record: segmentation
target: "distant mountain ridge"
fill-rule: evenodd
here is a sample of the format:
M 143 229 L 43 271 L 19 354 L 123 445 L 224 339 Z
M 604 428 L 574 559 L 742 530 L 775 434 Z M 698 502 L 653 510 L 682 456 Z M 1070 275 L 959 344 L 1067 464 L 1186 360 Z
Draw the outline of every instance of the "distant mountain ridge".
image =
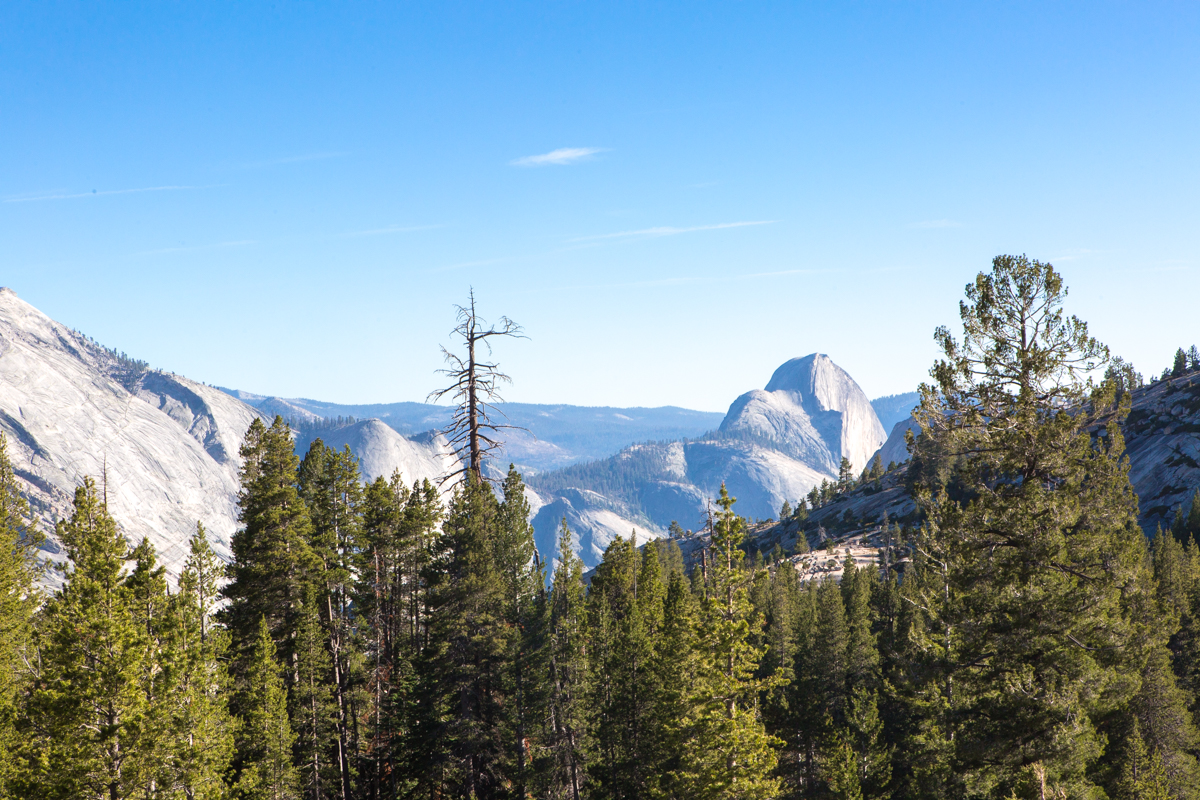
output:
M 498 408 L 506 418 L 500 421 L 517 427 L 507 431 L 507 441 L 501 460 L 514 461 L 531 473 L 548 471 L 581 462 L 608 457 L 633 442 L 697 437 L 715 429 L 724 417 L 721 413 L 698 411 L 671 406 L 652 408 L 591 407 L 554 404 L 500 403 Z M 270 415 L 279 414 L 288 419 L 313 421 L 339 417 L 380 420 L 402 435 L 409 436 L 443 428 L 448 424 L 452 410 L 449 406 L 409 402 L 378 404 L 338 404 L 306 399 L 285 399 L 229 389 L 221 389 Z
M 104 347 L 54 321 L 7 290 L 0 290 L 0 427 L 9 437 L 11 458 L 38 520 L 47 532 L 70 511 L 72 493 L 86 475 L 105 481 L 110 508 L 130 541 L 150 538 L 171 575 L 177 574 L 196 523 L 204 523 L 219 555 L 228 559 L 230 539 L 237 528 L 239 449 L 250 421 L 281 415 L 296 422 L 296 449 L 302 454 L 317 436 L 336 448 L 347 446 L 357 455 L 364 480 L 400 472 L 406 482 L 447 475 L 457 462 L 435 430 L 445 424 L 450 408 L 420 403 L 346 405 L 277 398 L 208 386 L 161 370 Z M 882 440 L 881 427 L 872 406 L 852 379 L 824 355 L 814 354 L 782 365 L 764 388 L 741 396 L 725 415 L 678 408 L 620 408 L 505 403 L 509 422 L 530 430 L 511 439 L 503 456 L 525 470 L 539 548 L 552 558 L 557 527 L 564 515 L 576 530 L 585 561 L 594 565 L 611 539 L 637 528 L 642 539 L 662 535 L 671 519 L 693 528 L 723 480 L 739 498 L 738 511 L 749 516 L 771 516 L 785 498 L 793 502 L 822 480 L 832 479 L 843 454 L 859 469 Z M 61 549 L 51 536 L 45 548 L 50 557 L 61 558 Z
M 776 370 L 764 390 L 752 390 L 735 399 L 717 431 L 700 438 L 634 445 L 607 459 L 530 477 L 528 482 L 545 504 L 534 515 L 535 538 L 542 553 L 552 554 L 559 524 L 564 517 L 575 533 L 580 556 L 587 566 L 595 565 L 614 536 L 628 536 L 635 528 L 642 536 L 663 536 L 672 520 L 687 528 L 700 528 L 700 519 L 723 482 L 738 501 L 737 511 L 744 516 L 766 518 L 776 515 L 784 500 L 794 503 L 823 480 L 836 480 L 841 457 L 846 457 L 856 475 L 887 438 L 875 411 L 857 383 L 825 355 L 817 353 L 790 360 Z

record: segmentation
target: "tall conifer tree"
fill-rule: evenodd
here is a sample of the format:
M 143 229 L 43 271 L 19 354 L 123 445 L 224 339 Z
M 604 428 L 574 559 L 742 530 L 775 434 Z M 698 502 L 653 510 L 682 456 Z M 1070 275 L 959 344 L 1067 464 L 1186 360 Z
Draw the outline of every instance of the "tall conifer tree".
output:
M 555 800 L 580 800 L 585 790 L 587 735 L 584 705 L 587 685 L 585 589 L 582 574 L 582 563 L 572 548 L 572 535 L 564 516 L 557 548 L 558 556 L 550 598 L 548 642 L 548 679 L 547 746 L 550 752 L 550 762 L 546 782 L 546 794 Z
M 295 739 L 287 708 L 287 691 L 282 676 L 284 669 L 276 659 L 276 649 L 265 615 L 260 618 L 259 628 L 246 670 L 247 702 L 240 738 L 241 769 L 235 788 L 235 796 L 241 800 L 297 800 L 301 797 L 299 777 L 293 762 L 292 750 Z
M 761 625 L 761 621 L 753 617 L 746 590 L 747 575 L 742 567 L 743 553 L 740 548 L 746 523 L 731 510 L 735 501 L 722 485 L 718 503 L 721 507 L 712 537 L 713 554 L 711 592 L 703 607 L 699 631 L 700 663 L 697 677 L 692 738 L 687 745 L 683 767 L 691 798 L 773 798 L 779 791 L 779 781 L 774 776 L 779 741 L 765 732 L 756 701 L 768 682 L 754 678 L 762 654 L 751 645 L 751 626 Z
M 166 705 L 170 710 L 172 789 L 188 800 L 218 800 L 227 796 L 225 780 L 232 758 L 236 726 L 228 711 L 229 680 L 225 663 L 229 635 L 223 629 L 213 625 L 212 618 L 218 596 L 218 582 L 221 571 L 220 562 L 208 541 L 204 527 L 198 524 L 189 544 L 189 555 L 179 579 L 179 592 L 172 598 L 170 624 L 172 631 L 169 667 L 171 692 Z
M 329 657 L 329 679 L 336 712 L 333 725 L 328 729 L 329 741 L 321 745 L 328 748 L 338 784 L 331 795 L 346 800 L 353 794 L 354 756 L 359 748 L 356 738 L 357 725 L 351 724 L 364 701 L 365 667 L 354 632 L 357 626 L 353 596 L 352 576 L 362 542 L 361 524 L 362 488 L 359 480 L 358 463 L 347 445 L 340 453 L 316 439 L 298 469 L 299 488 L 312 524 L 311 549 L 319 563 L 318 594 L 313 598 L 325 633 Z
M 294 452 L 290 429 L 279 415 L 268 429 L 258 418 L 251 423 L 240 452 L 243 461 L 240 492 L 238 496 L 240 528 L 231 540 L 234 560 L 229 569 L 229 581 L 222 591 L 228 602 L 221 615 L 231 633 L 234 674 L 242 687 L 252 651 L 256 648 L 260 622 L 265 618 L 282 662 L 295 680 L 296 662 L 294 644 L 300 613 L 309 587 L 319 578 L 320 562 L 311 548 L 312 529 L 308 511 L 297 487 L 298 459 Z M 240 697 L 234 709 L 244 714 Z
M 29 508 L 21 493 L 8 456 L 6 436 L 0 432 L 0 798 L 11 796 L 8 788 L 15 776 L 17 750 L 22 738 L 17 730 L 19 695 L 29 677 L 33 661 L 33 617 L 39 597 L 36 584 L 41 569 L 36 554 L 40 538 L 28 523 Z
M 1088 792 L 1088 767 L 1101 755 L 1102 741 L 1094 726 L 1101 705 L 1113 702 L 1120 674 L 1138 670 L 1148 621 L 1140 612 L 1143 537 L 1136 523 L 1136 501 L 1129 483 L 1119 423 L 1128 406 L 1117 406 L 1111 383 L 1094 392 L 1083 377 L 1106 362 L 1108 350 L 1088 334 L 1086 323 L 1062 313 L 1065 286 L 1051 266 L 1021 257 L 1001 256 L 969 286 L 961 310 L 964 334 L 960 342 L 942 327 L 935 336 L 945 355 L 931 371 L 935 384 L 922 386 L 916 461 L 926 447 L 952 466 L 943 478 L 929 473 L 918 485 L 918 499 L 929 520 L 924 559 L 928 570 L 942 570 L 946 581 L 931 627 L 947 630 L 943 675 L 932 683 L 944 696 L 958 767 L 974 793 L 1000 798 L 1028 783 L 1036 771 L 1051 791 Z M 1089 436 L 1089 427 L 1106 425 L 1103 438 Z
M 504 794 L 510 778 L 504 771 L 508 751 L 504 722 L 506 656 L 512 652 L 514 631 L 506 624 L 504 582 L 496 563 L 495 534 L 500 503 L 484 481 L 464 480 L 452 500 L 443 528 L 442 574 L 432 588 L 428 642 L 420 661 L 422 706 L 418 721 L 418 742 L 421 779 L 431 793 L 480 798 L 498 797 Z
M 40 633 L 39 668 L 27 708 L 30 733 L 21 797 L 121 800 L 142 793 L 151 766 L 137 746 L 148 714 L 144 680 L 149 670 L 150 638 L 136 617 L 124 566 L 129 548 L 97 494 L 95 482 L 88 477 L 76 491 L 73 516 L 59 523 L 55 532 L 64 545 L 71 566 L 64 569 L 65 585 L 47 601 Z

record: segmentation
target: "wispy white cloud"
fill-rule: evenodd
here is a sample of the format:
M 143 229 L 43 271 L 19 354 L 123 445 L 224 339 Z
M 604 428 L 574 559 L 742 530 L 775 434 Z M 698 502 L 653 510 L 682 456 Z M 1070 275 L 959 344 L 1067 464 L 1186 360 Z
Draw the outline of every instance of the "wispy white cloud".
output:
M 569 165 L 588 158 L 598 153 L 607 151 L 607 148 L 588 148 L 560 148 L 544 154 L 521 157 L 510 162 L 511 166 L 526 167 L 533 167 L 555 165 Z
M 344 237 L 358 237 L 382 235 L 411 232 L 441 228 L 447 227 L 443 224 L 432 224 L 430 225 L 408 226 L 392 226 L 376 229 L 348 232 L 341 235 Z
M 194 189 L 213 188 L 218 185 L 205 186 L 174 185 L 126 189 L 83 192 L 79 193 L 58 193 L 18 196 L 5 198 L 4 202 L 9 203 L 71 199 L 150 192 L 171 191 Z
M 906 227 L 920 229 L 934 229 L 955 228 L 962 227 L 962 223 L 947 219 L 941 219 L 937 220 L 928 220 L 911 223 Z
M 570 242 L 591 242 L 604 240 L 642 238 L 653 238 L 677 235 L 694 232 L 726 229 L 773 224 L 776 220 L 764 220 L 760 221 L 744 221 L 687 227 L 658 227 L 576 238 L 566 240 Z

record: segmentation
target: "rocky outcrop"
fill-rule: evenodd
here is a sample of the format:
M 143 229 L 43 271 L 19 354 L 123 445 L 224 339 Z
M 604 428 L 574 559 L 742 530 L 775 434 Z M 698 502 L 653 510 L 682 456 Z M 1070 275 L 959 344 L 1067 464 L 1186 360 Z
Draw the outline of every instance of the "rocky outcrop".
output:
M 856 474 L 866 466 L 870 458 L 886 439 L 886 434 L 869 400 L 852 378 L 825 355 L 818 353 L 788 361 L 777 369 L 764 390 L 753 390 L 735 400 L 719 429 L 722 434 L 759 440 L 819 472 L 836 475 L 842 458 L 847 458 Z
M 908 460 L 909 456 L 906 435 L 911 430 L 915 436 L 920 432 L 919 426 L 914 418 L 910 416 L 895 423 L 887 439 L 877 453 L 880 458 L 881 464 L 885 467 L 892 463 L 901 464 Z
M 186 556 L 186 543 L 199 521 L 206 525 L 217 553 L 227 558 L 230 538 L 235 530 L 240 441 L 258 411 L 220 391 L 168 373 L 146 370 L 143 365 L 119 357 L 47 317 L 6 289 L 0 290 L 0 428 L 8 437 L 11 459 L 41 527 L 51 534 L 46 545 L 47 556 L 61 561 L 62 550 L 52 533 L 55 521 L 70 513 L 73 492 L 86 475 L 97 479 L 111 511 L 129 540 L 150 539 L 170 573 L 176 576 Z
M 1158 381 L 1133 392 L 1131 412 L 1123 425 L 1130 466 L 1129 477 L 1139 498 L 1140 524 L 1149 535 L 1160 525 L 1167 528 L 1177 507 L 1187 511 L 1194 492 L 1200 488 L 1200 372 L 1192 372 L 1176 378 Z

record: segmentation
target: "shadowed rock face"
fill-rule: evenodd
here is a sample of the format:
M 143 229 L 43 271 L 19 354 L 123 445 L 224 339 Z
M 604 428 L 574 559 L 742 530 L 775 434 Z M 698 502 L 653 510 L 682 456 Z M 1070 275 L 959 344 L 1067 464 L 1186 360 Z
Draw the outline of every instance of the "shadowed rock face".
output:
M 61 558 L 61 546 L 52 535 L 54 521 L 70 514 L 74 489 L 91 475 L 106 493 L 109 508 L 131 543 L 148 537 L 171 575 L 176 577 L 186 557 L 186 544 L 198 521 L 205 524 L 217 553 L 228 558 L 230 538 L 235 530 L 240 442 L 258 411 L 220 391 L 167 373 L 134 368 L 21 300 L 9 288 L 0 290 L 0 429 L 7 435 L 11 460 L 42 529 L 51 534 L 45 550 L 52 558 Z
M 822 353 L 789 360 L 775 371 L 765 390 L 755 390 L 741 396 L 732 405 L 719 430 L 726 435 L 741 435 L 768 442 L 777 449 L 819 472 L 836 475 L 842 456 L 848 459 L 855 473 L 860 472 L 887 437 L 869 400 L 850 376 Z

